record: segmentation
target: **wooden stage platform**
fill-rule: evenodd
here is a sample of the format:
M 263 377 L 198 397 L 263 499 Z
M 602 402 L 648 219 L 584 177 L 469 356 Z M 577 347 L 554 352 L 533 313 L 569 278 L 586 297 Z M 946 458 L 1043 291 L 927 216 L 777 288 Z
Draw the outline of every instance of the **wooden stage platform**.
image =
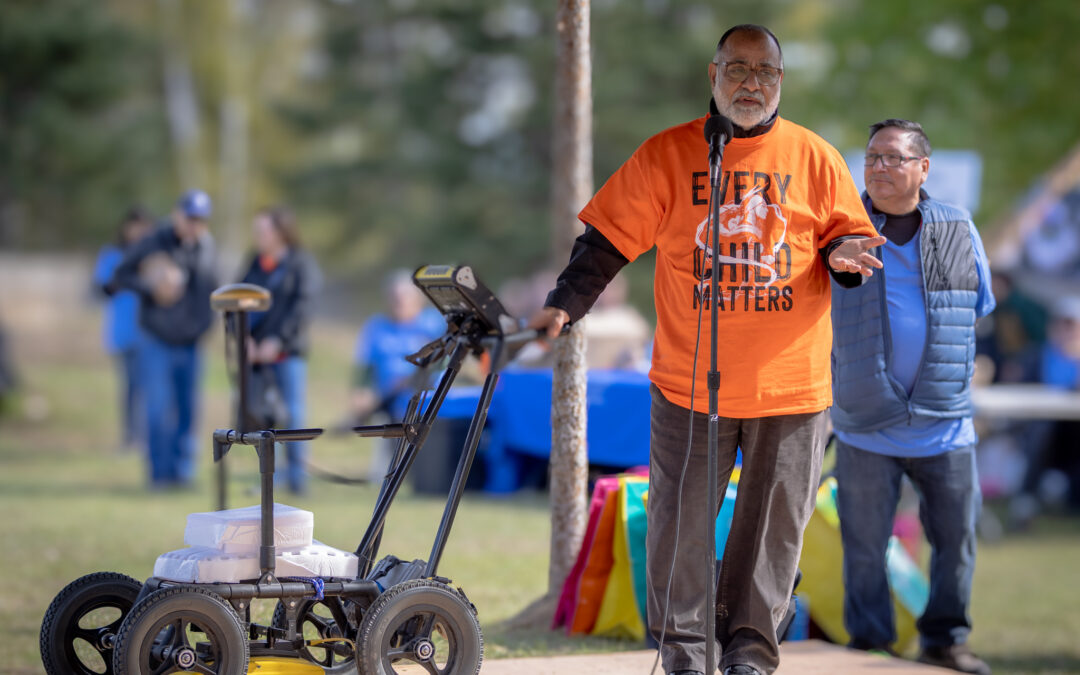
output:
M 955 675 L 955 671 L 928 666 L 905 660 L 858 652 L 817 640 L 809 640 L 781 644 L 781 663 L 776 675 Z M 605 654 L 485 660 L 481 669 L 481 675 L 649 675 L 657 652 L 649 650 Z M 657 673 L 662 675 L 662 670 L 658 665 Z

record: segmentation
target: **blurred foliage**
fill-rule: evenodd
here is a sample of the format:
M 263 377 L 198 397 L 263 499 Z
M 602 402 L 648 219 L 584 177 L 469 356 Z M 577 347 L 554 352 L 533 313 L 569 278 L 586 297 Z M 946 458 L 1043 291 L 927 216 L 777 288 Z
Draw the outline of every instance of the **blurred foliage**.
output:
M 246 213 L 268 202 L 291 202 L 302 216 L 306 238 L 333 277 L 349 279 L 356 288 L 372 287 L 389 267 L 435 262 L 471 262 L 491 285 L 548 266 L 554 3 L 540 0 L 352 0 L 155 0 L 111 0 L 104 5 L 85 0 L 10 0 L 0 6 L 0 241 L 8 247 L 94 246 L 107 236 L 116 214 L 129 200 L 143 200 L 163 212 L 177 192 L 195 180 L 233 207 L 221 211 L 214 229 L 232 247 L 246 243 Z M 1080 73 L 1080 44 L 1071 35 L 1080 22 L 1080 3 L 948 0 L 894 4 L 857 0 L 818 3 L 796 0 L 592 0 L 595 167 L 598 187 L 648 135 L 706 112 L 708 92 L 706 67 L 720 33 L 735 22 L 764 22 L 782 39 L 786 69 L 781 114 L 816 131 L 842 150 L 863 146 L 868 124 L 890 116 L 922 121 L 935 147 L 974 149 L 984 158 L 982 206 L 976 220 L 984 227 L 999 217 L 1080 139 L 1080 93 L 1071 85 Z M 186 137 L 163 93 L 167 63 L 187 64 L 193 103 Z M 648 306 L 651 257 L 628 268 L 638 305 Z
M 78 242 L 101 242 L 113 237 L 129 198 L 150 192 L 153 176 L 146 171 L 166 159 L 154 82 L 141 56 L 149 47 L 142 37 L 124 28 L 94 0 L 55 0 L 44 4 L 33 0 L 6 0 L 0 4 L 0 246 L 63 247 Z
M 831 67 L 817 94 L 835 103 L 835 116 L 810 115 L 810 124 L 836 130 L 829 139 L 841 147 L 865 145 L 868 124 L 891 116 L 920 120 L 935 148 L 975 148 L 984 161 L 981 208 L 975 217 L 983 228 L 1002 218 L 1036 178 L 1053 167 L 1080 141 L 1080 90 L 1073 85 L 1080 77 L 1080 44 L 1075 33 L 1080 24 L 1080 3 L 1012 0 L 993 3 L 962 1 L 891 4 L 861 0 L 844 0 L 821 29 Z
M 547 249 L 548 134 L 553 53 L 549 13 L 494 0 L 469 3 L 437 0 L 420 3 L 346 3 L 327 5 L 325 72 L 319 79 L 320 95 L 309 104 L 285 109 L 321 153 L 309 156 L 309 162 L 290 175 L 287 191 L 295 195 L 301 211 L 338 219 L 343 226 L 323 234 L 322 247 L 360 279 L 377 279 L 388 264 L 413 268 L 425 262 L 469 262 L 484 270 L 485 279 L 505 277 L 542 258 Z

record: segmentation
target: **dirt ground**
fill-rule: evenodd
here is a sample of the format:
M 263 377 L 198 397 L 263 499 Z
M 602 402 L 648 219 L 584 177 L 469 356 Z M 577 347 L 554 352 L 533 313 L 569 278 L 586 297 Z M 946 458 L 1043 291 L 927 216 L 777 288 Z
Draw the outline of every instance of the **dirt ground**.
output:
M 781 647 L 782 661 L 776 675 L 874 675 L 884 672 L 890 675 L 929 675 L 955 673 L 951 671 L 902 660 L 852 651 L 842 647 L 815 640 L 785 643 Z M 609 654 L 491 660 L 484 663 L 481 672 L 485 675 L 563 675 L 567 673 L 598 675 L 649 675 L 655 659 L 656 651 L 635 651 Z

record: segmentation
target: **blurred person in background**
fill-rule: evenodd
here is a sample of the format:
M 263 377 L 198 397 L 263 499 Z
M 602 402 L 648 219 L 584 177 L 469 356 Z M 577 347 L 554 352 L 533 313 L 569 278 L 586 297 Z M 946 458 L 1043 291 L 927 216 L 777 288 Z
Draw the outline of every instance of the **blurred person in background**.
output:
M 975 387 L 1039 382 L 1041 361 L 1048 330 L 1049 314 L 1043 304 L 1027 294 L 1014 273 L 1020 271 L 992 268 L 992 287 L 997 306 L 993 312 L 979 321 L 976 327 L 976 370 Z M 1000 496 L 1019 496 L 1031 462 L 1038 453 L 1033 450 L 1048 438 L 1051 421 L 1035 419 L 1020 419 L 1004 416 L 979 415 L 975 421 L 980 440 L 977 453 L 979 475 L 984 498 L 993 499 Z M 1011 501 L 1012 510 L 1008 526 L 1022 529 L 1038 510 L 1038 503 L 1032 494 Z M 979 524 L 983 538 L 999 536 L 1000 523 L 992 512 L 984 512 Z
M 362 424 L 372 416 L 400 420 L 404 414 L 408 397 L 413 391 L 418 369 L 404 358 L 443 334 L 446 328 L 446 321 L 413 283 L 411 272 L 397 269 L 388 276 L 384 285 L 385 313 L 376 313 L 364 324 L 357 338 L 354 354 L 354 374 L 350 398 L 352 414 L 355 424 Z M 372 482 L 381 482 L 398 443 L 397 439 L 387 438 L 376 444 L 369 475 Z
M 248 353 L 252 363 L 267 370 L 280 392 L 285 405 L 286 419 L 275 421 L 275 426 L 282 428 L 303 428 L 306 416 L 307 367 L 306 358 L 309 348 L 309 327 L 317 295 L 322 285 L 322 276 L 314 257 L 302 247 L 295 215 L 283 206 L 260 210 L 253 219 L 254 251 L 241 281 L 266 288 L 271 293 L 272 303 L 269 311 L 250 314 L 249 318 L 250 340 Z M 286 458 L 285 475 L 288 489 L 298 495 L 307 491 L 306 443 L 291 442 L 285 444 Z
M 1045 506 L 1066 504 L 1075 509 L 1080 509 L 1080 456 L 1077 452 L 1077 438 L 1080 433 L 1080 422 L 1069 420 L 1031 420 L 1018 427 L 1016 442 L 1028 461 L 1019 489 L 1009 503 L 1009 524 L 1012 529 L 1025 529 Z M 1069 391 L 1080 391 L 1080 297 L 1061 298 L 1054 304 L 1046 341 L 1040 350 L 1038 362 L 1038 381 L 1052 388 Z
M 1025 293 L 1018 285 L 1009 271 L 994 269 L 992 273 L 992 290 L 997 302 L 994 312 L 978 323 L 976 331 L 976 350 L 980 357 L 980 367 L 990 366 L 985 376 L 996 383 L 1032 382 L 1038 379 L 1038 363 L 1046 336 L 1049 319 L 1045 308 Z
M 976 465 L 971 382 L 974 372 L 975 320 L 994 310 L 989 264 L 978 232 L 966 211 L 934 200 L 922 188 L 930 169 L 931 146 L 920 124 L 906 120 L 888 119 L 872 125 L 866 150 L 864 206 L 875 227 L 888 240 L 881 248 L 882 270 L 846 292 L 833 285 L 833 420 L 837 442 L 836 467 L 838 512 L 843 546 L 844 622 L 854 649 L 889 652 L 897 637 L 885 559 L 904 475 L 908 475 L 920 497 L 920 517 L 932 551 L 929 602 L 917 623 L 921 646 L 918 661 L 963 672 L 989 675 L 990 667 L 971 652 L 967 642 L 971 628 L 970 599 L 975 562 L 976 524 L 982 505 Z
M 1080 297 L 1060 299 L 1054 306 L 1052 312 L 1052 319 L 1047 332 L 1048 339 L 1042 347 L 1040 355 L 1039 381 L 1055 388 L 1073 390 L 1080 388 Z
M 582 322 L 586 337 L 586 368 L 591 369 L 629 369 L 647 372 L 652 328 L 648 322 L 635 307 L 628 302 L 629 284 L 625 275 L 616 275 L 599 295 Z M 512 316 L 526 318 L 531 317 L 543 307 L 550 289 L 557 283 L 558 271 L 544 269 L 526 278 L 508 280 L 500 288 L 498 295 L 503 305 Z M 510 368 L 552 368 L 554 364 L 553 344 L 549 341 L 535 341 L 527 344 L 517 353 Z
M 557 278 L 557 271 L 549 269 L 542 269 L 526 277 L 511 278 L 500 286 L 497 296 L 504 307 L 510 315 L 522 321 L 531 316 L 543 306 L 549 290 L 554 284 Z M 551 369 L 554 364 L 554 355 L 550 341 L 537 340 L 527 343 L 519 350 L 512 361 L 507 365 L 507 369 Z
M 93 276 L 94 287 L 106 297 L 102 327 L 104 348 L 116 362 L 119 376 L 121 439 L 121 449 L 134 450 L 142 440 L 145 423 L 142 402 L 142 394 L 138 373 L 138 349 L 140 340 L 138 320 L 139 298 L 133 291 L 122 289 L 115 282 L 114 273 L 126 254 L 139 241 L 148 234 L 152 226 L 152 219 L 142 207 L 135 206 L 128 209 L 121 221 L 115 242 L 102 247 L 96 260 Z
M 628 302 L 629 285 L 624 275 L 616 275 L 600 295 L 586 317 L 584 328 L 586 339 L 586 363 L 588 368 L 636 370 L 648 371 L 647 355 L 651 334 L 651 327 L 639 311 Z
M 114 277 L 117 287 L 133 290 L 140 298 L 139 317 L 143 335 L 139 369 L 146 410 L 146 428 L 151 490 L 191 486 L 194 480 L 196 440 L 195 416 L 198 409 L 200 378 L 199 340 L 210 327 L 213 317 L 209 299 L 218 282 L 215 244 L 207 223 L 213 210 L 209 196 L 201 190 L 190 190 L 181 196 L 167 221 L 132 247 L 118 266 Z

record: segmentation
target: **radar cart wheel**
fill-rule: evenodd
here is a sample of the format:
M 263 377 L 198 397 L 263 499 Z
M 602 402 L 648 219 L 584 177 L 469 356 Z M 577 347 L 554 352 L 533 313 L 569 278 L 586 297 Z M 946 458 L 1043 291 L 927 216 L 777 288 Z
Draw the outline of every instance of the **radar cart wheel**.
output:
M 246 673 L 248 669 L 248 648 L 241 621 L 231 606 L 215 593 L 199 588 L 171 587 L 156 591 L 141 601 L 131 610 L 117 637 L 113 657 L 113 667 L 116 675 L 159 674 L 191 671 L 204 674 L 231 675 Z
M 113 673 L 112 655 L 116 637 L 124 619 L 131 609 L 142 587 L 142 583 L 126 575 L 112 572 L 99 572 L 80 577 L 61 590 L 50 604 L 43 620 L 39 639 L 42 661 L 47 675 L 100 675 Z
M 483 654 L 483 642 L 475 608 L 460 591 L 434 579 L 418 579 L 401 583 L 388 589 L 368 608 L 361 622 L 357 645 L 359 672 L 363 675 L 392 675 L 418 663 L 429 675 L 474 675 L 479 672 Z M 408 672 L 416 672 L 413 666 Z

